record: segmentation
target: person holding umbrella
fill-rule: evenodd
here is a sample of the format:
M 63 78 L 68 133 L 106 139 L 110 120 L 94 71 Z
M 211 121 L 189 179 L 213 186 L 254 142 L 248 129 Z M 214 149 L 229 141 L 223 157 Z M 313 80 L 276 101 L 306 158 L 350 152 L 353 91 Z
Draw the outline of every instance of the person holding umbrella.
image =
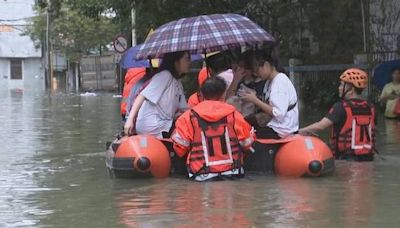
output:
M 182 84 L 180 80 L 183 77 L 190 71 L 190 56 L 189 52 L 181 51 L 180 52 L 166 53 L 163 57 L 158 73 L 153 76 L 151 81 L 142 92 L 138 95 L 133 104 L 127 120 L 124 127 L 125 134 L 130 135 L 134 133 L 152 135 L 158 138 L 163 138 L 163 132 L 170 132 L 175 118 L 180 113 L 181 113 L 187 109 L 187 103 L 185 98 Z
M 400 68 L 395 68 L 392 72 L 392 82 L 389 83 L 385 85 L 379 98 L 380 102 L 386 106 L 385 110 L 385 114 L 384 114 L 386 118 L 400 118 Z
M 174 115 L 181 112 L 187 106 L 185 98 L 183 96 L 183 89 L 181 83 L 176 80 L 189 71 L 190 59 L 189 52 L 193 54 L 205 54 L 220 51 L 225 51 L 243 46 L 260 45 L 269 42 L 275 41 L 272 35 L 246 17 L 236 14 L 213 14 L 211 15 L 203 15 L 195 17 L 185 18 L 170 22 L 161 26 L 146 40 L 136 56 L 136 60 L 159 58 L 163 59 L 160 69 L 160 74 L 170 76 L 162 77 L 155 75 L 152 79 L 151 83 L 143 90 L 134 103 L 125 128 L 125 133 L 132 133 L 134 124 L 133 121 L 137 116 L 136 127 L 137 133 L 142 134 L 143 133 L 155 135 L 161 137 L 161 131 L 169 131 L 172 125 Z M 177 88 L 171 89 L 168 84 L 172 77 L 172 85 Z M 151 93 L 159 93 L 153 99 Z M 174 99 L 179 96 L 178 101 L 169 99 Z M 158 81 L 160 85 L 159 84 L 153 81 Z

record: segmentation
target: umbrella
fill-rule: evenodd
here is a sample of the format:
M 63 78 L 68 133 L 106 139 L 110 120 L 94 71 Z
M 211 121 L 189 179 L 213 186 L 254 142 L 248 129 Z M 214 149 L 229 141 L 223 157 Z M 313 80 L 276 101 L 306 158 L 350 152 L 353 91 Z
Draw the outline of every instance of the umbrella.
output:
M 143 44 L 139 44 L 127 50 L 123 56 L 120 61 L 120 66 L 125 69 L 132 68 L 149 68 L 150 66 L 149 61 L 147 60 L 136 60 L 135 56 L 136 56 L 139 50 Z M 160 59 L 151 59 L 153 68 L 154 67 L 158 67 L 160 63 Z M 198 55 L 192 55 L 191 58 L 192 61 L 196 61 L 201 59 L 203 58 L 202 56 L 197 54 Z
M 387 61 L 382 63 L 378 66 L 376 67 L 374 71 L 374 75 L 372 80 L 375 85 L 381 90 L 382 90 L 384 86 L 388 83 L 392 81 L 392 72 L 395 68 L 399 68 L 400 70 L 400 60 L 393 60 L 391 61 Z
M 160 27 L 148 38 L 140 49 L 137 55 L 137 59 L 156 58 L 160 57 L 165 53 L 181 51 L 190 51 L 193 53 L 207 53 L 217 51 L 222 51 L 241 46 L 262 44 L 266 42 L 273 42 L 274 38 L 270 34 L 246 17 L 235 14 L 213 14 L 211 15 L 205 15 L 189 18 L 185 18 L 170 22 Z
M 142 44 L 139 44 L 127 50 L 123 56 L 120 61 L 120 66 L 125 69 L 132 68 L 149 68 L 150 66 L 149 61 L 147 60 L 136 60 L 135 57 L 137 54 Z M 158 67 L 159 65 L 159 59 L 152 59 L 152 63 L 153 67 Z

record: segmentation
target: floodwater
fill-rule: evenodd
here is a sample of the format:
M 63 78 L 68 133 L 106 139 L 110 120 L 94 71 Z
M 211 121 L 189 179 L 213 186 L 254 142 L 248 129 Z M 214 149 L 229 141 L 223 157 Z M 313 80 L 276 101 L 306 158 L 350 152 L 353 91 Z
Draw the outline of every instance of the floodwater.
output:
M 0 168 L 0 227 L 220 227 L 398 227 L 400 223 L 400 122 L 383 120 L 379 121 L 378 148 L 381 154 L 373 163 L 338 162 L 335 174 L 326 177 L 290 179 L 271 176 L 265 177 L 247 177 L 241 180 L 204 183 L 195 183 L 182 178 L 171 178 L 160 180 L 126 180 L 110 179 L 104 165 L 105 144 L 120 128 L 119 99 L 110 94 L 97 94 L 97 96 L 81 96 L 74 94 L 62 94 L 32 93 L 20 91 L 2 91 L 0 95 Z M 305 123 L 317 120 L 324 111 L 303 114 Z

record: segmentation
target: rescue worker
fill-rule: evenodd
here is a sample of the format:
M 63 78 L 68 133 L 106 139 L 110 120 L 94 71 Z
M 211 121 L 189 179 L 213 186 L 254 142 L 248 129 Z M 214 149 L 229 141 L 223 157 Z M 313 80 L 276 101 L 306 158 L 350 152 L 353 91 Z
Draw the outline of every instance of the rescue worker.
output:
M 198 82 L 199 88 L 203 84 L 206 79 L 213 76 L 218 76 L 224 79 L 228 86 L 232 83 L 233 77 L 233 72 L 230 68 L 230 61 L 226 53 L 217 52 L 219 53 L 213 53 L 207 57 L 206 62 L 207 67 L 203 67 L 199 73 L 198 78 Z M 202 101 L 203 99 L 200 92 L 196 92 L 189 97 L 188 104 L 189 108 L 193 107 Z
M 219 76 L 207 79 L 201 89 L 201 93 L 205 100 L 183 114 L 177 119 L 174 132 L 172 136 L 175 151 L 178 156 L 183 157 L 187 155 L 186 163 L 190 179 L 201 181 L 217 179 L 223 176 L 234 177 L 241 177 L 243 173 L 243 153 L 249 149 L 253 142 L 250 126 L 244 119 L 242 115 L 232 106 L 224 102 L 224 99 L 227 86 L 225 81 Z
M 122 98 L 120 107 L 120 111 L 122 118 L 123 122 L 125 122 L 127 113 L 127 102 L 130 92 L 132 88 L 136 83 L 138 81 L 146 74 L 146 68 L 129 68 L 124 78 L 125 80 L 124 86 L 123 89 Z
M 227 86 L 226 90 L 227 89 L 228 89 L 232 82 L 233 78 L 233 72 L 231 68 L 231 62 L 229 57 L 227 53 L 225 52 L 220 52 L 222 53 L 218 53 L 206 58 L 206 65 L 207 65 L 210 77 L 213 77 L 218 76 L 224 80 Z M 224 97 L 225 99 L 225 94 Z
M 339 94 L 341 101 L 335 103 L 326 116 L 319 121 L 301 129 L 299 133 L 314 133 L 332 126 L 331 139 L 331 145 L 337 159 L 341 159 L 361 161 L 372 161 L 374 157 L 375 145 L 375 107 L 366 100 L 362 99 L 361 92 L 368 86 L 368 74 L 362 70 L 355 68 L 350 68 L 343 72 L 340 77 Z
M 190 96 L 188 100 L 188 104 L 189 108 L 191 108 L 193 107 L 202 101 L 203 101 L 203 99 L 201 95 L 200 91 L 197 91 Z M 198 84 L 199 88 L 202 86 L 207 79 L 208 77 L 208 72 L 206 67 L 204 67 L 199 71 L 198 78 Z

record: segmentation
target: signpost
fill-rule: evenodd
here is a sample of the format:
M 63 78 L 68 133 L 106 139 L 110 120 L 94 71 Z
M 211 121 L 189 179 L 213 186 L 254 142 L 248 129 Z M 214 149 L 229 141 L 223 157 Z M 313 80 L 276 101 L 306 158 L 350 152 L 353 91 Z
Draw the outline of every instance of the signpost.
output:
M 114 50 L 119 53 L 124 53 L 128 48 L 128 44 L 126 38 L 122 36 L 118 36 L 114 39 L 113 44 Z

